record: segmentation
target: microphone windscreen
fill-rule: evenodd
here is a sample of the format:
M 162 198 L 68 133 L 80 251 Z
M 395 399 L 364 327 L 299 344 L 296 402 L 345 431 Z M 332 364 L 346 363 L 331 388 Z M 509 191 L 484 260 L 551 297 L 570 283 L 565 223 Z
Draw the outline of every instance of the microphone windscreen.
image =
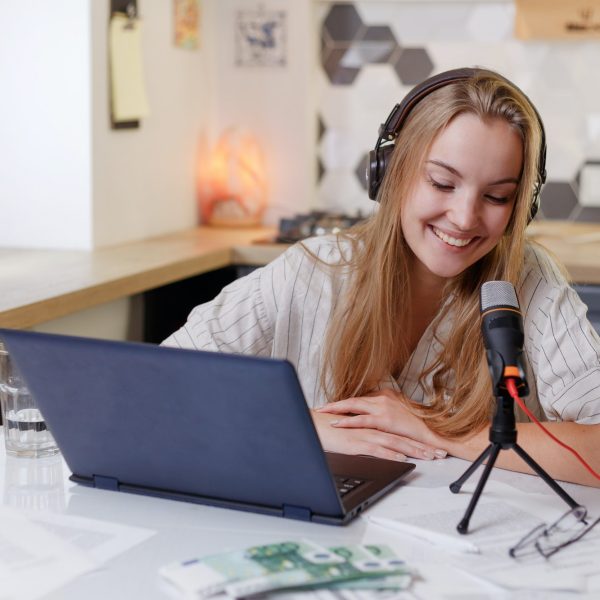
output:
M 518 310 L 519 304 L 514 286 L 510 282 L 504 281 L 488 281 L 481 286 L 480 295 L 480 308 L 482 313 L 492 308 L 502 306 L 509 307 L 513 307 Z

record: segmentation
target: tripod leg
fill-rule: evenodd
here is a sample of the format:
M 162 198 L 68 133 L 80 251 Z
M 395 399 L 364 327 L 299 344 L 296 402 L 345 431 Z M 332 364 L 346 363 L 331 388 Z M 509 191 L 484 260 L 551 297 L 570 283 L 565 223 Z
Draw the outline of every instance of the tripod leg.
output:
M 515 443 L 512 447 L 515 451 L 527 464 L 530 467 L 539 475 L 546 484 L 551 487 L 572 509 L 580 505 L 560 487 L 537 462 L 534 461 L 525 450 Z
M 500 451 L 503 447 L 499 444 L 492 443 L 490 446 L 490 457 L 486 465 L 468 506 L 464 516 L 457 526 L 458 533 L 467 534 L 470 519 L 483 489 Z
M 462 486 L 474 472 L 483 462 L 487 456 L 491 453 L 494 445 L 490 444 L 469 467 L 463 474 L 463 475 L 449 486 L 452 493 L 459 493 Z

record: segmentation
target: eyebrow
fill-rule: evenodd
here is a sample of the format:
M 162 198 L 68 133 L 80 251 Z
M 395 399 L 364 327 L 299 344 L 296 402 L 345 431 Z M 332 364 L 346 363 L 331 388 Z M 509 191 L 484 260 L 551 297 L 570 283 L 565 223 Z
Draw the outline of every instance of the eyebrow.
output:
M 431 163 L 441 167 L 447 170 L 458 177 L 462 178 L 462 174 L 452 166 L 442 161 L 431 159 L 426 162 Z M 503 179 L 498 180 L 491 183 L 488 185 L 498 185 L 508 183 L 519 184 L 519 178 L 508 177 Z

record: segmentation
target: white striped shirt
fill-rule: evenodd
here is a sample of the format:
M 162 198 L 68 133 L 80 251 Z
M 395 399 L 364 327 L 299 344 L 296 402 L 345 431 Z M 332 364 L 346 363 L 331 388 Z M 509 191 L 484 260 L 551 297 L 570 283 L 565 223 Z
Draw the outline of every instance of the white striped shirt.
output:
M 343 268 L 332 269 L 317 262 L 297 243 L 269 264 L 226 286 L 214 300 L 194 308 L 184 326 L 167 338 L 162 344 L 184 348 L 235 353 L 287 359 L 295 366 L 309 406 L 313 408 L 323 405 L 326 401 L 320 385 L 323 346 L 330 318 L 349 281 L 347 270 Z M 548 256 L 539 249 L 528 246 L 523 274 L 517 290 L 524 318 L 526 369 L 531 392 L 526 401 L 528 407 L 539 419 L 600 423 L 600 339 L 588 321 L 585 306 Z M 425 388 L 419 381 L 420 375 L 439 353 L 444 334 L 451 326 L 452 310 L 437 328 L 435 338 L 433 324 L 428 327 L 399 377 L 395 379 L 391 376 L 379 385 L 401 391 L 416 402 L 427 402 Z M 340 260 L 340 248 L 335 238 L 328 235 L 303 242 L 314 254 L 328 263 L 335 264 Z M 517 408 L 517 420 L 526 421 L 527 417 Z M 349 244 L 342 242 L 343 253 L 350 252 Z

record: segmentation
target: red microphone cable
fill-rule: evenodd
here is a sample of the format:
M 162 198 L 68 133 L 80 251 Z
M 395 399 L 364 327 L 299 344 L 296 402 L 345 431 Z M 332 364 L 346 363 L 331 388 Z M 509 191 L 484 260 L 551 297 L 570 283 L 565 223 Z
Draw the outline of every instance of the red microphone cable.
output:
M 516 384 L 513 378 L 508 377 L 505 379 L 506 387 L 512 397 L 531 420 L 547 434 L 558 445 L 572 453 L 591 475 L 600 480 L 600 474 L 595 471 L 581 456 L 578 452 L 560 440 L 544 427 L 524 404 L 518 393 Z

